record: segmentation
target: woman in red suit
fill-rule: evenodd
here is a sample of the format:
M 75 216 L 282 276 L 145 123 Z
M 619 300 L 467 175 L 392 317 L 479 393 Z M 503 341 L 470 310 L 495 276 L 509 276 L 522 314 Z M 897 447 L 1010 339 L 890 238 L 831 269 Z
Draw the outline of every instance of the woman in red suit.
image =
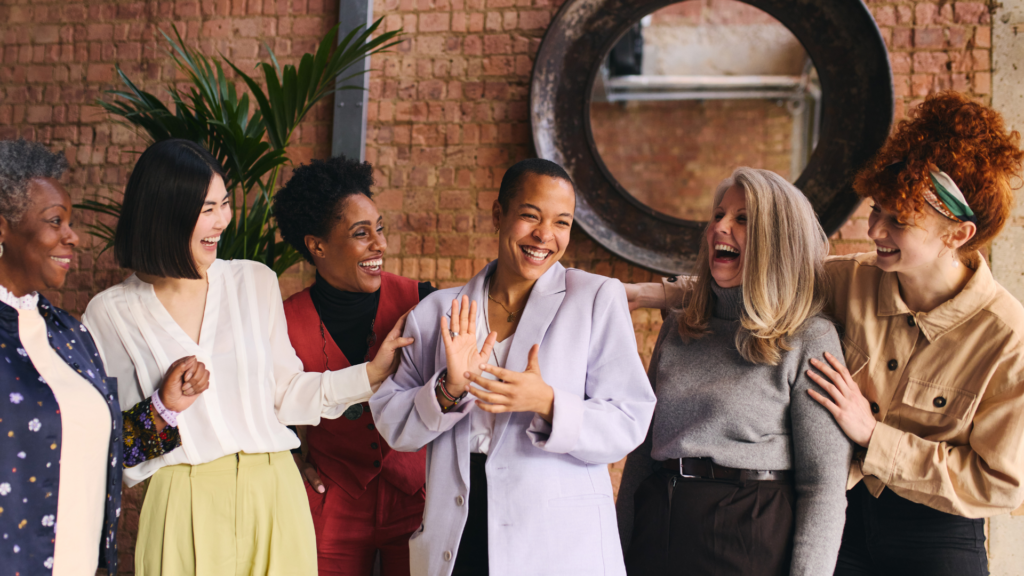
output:
M 383 221 L 372 199 L 372 165 L 337 157 L 300 166 L 275 197 L 273 211 L 284 240 L 294 246 L 317 270 L 315 284 L 284 301 L 290 339 L 306 371 L 315 372 L 340 369 L 373 357 L 387 334 L 419 300 L 434 290 L 430 285 L 382 271 L 386 245 Z M 305 427 L 306 458 L 295 456 L 305 479 L 316 532 L 319 575 L 323 576 L 370 576 L 376 553 L 380 552 L 382 576 L 409 575 L 409 537 L 420 525 L 424 504 L 425 454 L 394 452 L 378 434 L 366 402 L 352 406 L 340 418 Z

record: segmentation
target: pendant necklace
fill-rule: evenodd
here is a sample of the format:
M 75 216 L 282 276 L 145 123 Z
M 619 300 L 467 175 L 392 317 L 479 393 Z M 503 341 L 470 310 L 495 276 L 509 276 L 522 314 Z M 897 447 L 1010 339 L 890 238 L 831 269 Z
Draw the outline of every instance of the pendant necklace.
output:
M 508 313 L 507 322 L 512 323 L 515 321 L 516 315 L 522 312 L 522 310 L 515 312 L 510 311 L 507 307 L 493 297 L 488 290 L 488 298 L 496 303 L 503 309 Z

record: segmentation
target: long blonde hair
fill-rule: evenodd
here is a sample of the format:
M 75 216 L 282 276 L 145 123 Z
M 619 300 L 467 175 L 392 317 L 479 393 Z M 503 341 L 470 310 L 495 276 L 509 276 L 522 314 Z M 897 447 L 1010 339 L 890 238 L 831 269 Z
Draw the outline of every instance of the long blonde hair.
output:
M 719 185 L 715 193 L 712 212 L 719 206 L 727 190 L 734 185 L 744 190 L 748 223 L 742 275 L 743 289 L 743 310 L 741 314 L 741 326 L 736 335 L 736 345 L 743 358 L 755 364 L 778 365 L 782 350 L 790 350 L 789 337 L 798 332 L 806 320 L 821 312 L 826 295 L 823 263 L 829 249 L 828 237 L 820 225 L 810 203 L 800 190 L 772 171 L 741 167 Z M 679 318 L 679 333 L 686 341 L 700 338 L 709 332 L 709 321 L 713 307 L 712 281 L 707 236 L 703 234 L 697 259 L 696 282 Z

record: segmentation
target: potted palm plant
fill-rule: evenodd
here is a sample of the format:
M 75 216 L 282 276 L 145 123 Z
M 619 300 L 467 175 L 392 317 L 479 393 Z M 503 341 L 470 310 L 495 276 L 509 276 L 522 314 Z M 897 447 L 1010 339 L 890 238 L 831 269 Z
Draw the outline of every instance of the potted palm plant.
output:
M 276 188 L 282 167 L 289 163 L 288 150 L 294 130 L 318 101 L 340 89 L 362 89 L 344 84 L 364 71 L 342 76 L 364 58 L 398 44 L 401 30 L 375 35 L 382 18 L 368 27 L 360 26 L 337 42 L 338 26 L 333 27 L 319 43 L 315 53 L 304 54 L 297 65 L 280 66 L 272 50 L 266 45 L 270 60 L 256 65 L 256 80 L 222 56 L 217 61 L 186 47 L 175 27 L 174 38 L 161 31 L 175 65 L 186 74 L 189 81 L 186 91 L 169 85 L 170 107 L 152 94 L 139 89 L 118 66 L 117 71 L 125 89 L 108 91 L 114 100 L 95 102 L 127 125 L 143 133 L 150 143 L 170 138 L 185 138 L 203 145 L 221 162 L 227 174 L 226 182 L 237 216 L 221 237 L 218 256 L 224 259 L 249 259 L 263 262 L 279 275 L 302 258 L 292 247 L 276 239 L 276 227 L 270 219 L 271 195 Z M 85 200 L 75 208 L 118 218 L 122 205 L 114 200 Z M 113 244 L 114 227 L 99 221 L 86 227 L 90 233 L 105 242 L 104 251 Z M 228 79 L 221 61 L 237 74 L 247 91 L 240 94 L 233 79 Z

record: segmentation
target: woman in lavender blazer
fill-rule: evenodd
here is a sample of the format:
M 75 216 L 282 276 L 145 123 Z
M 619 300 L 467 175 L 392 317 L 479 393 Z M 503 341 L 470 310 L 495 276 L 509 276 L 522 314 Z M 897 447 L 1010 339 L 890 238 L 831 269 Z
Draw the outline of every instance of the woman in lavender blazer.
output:
M 423 525 L 410 539 L 412 575 L 625 575 L 607 464 L 620 460 L 644 440 L 656 403 L 639 357 L 623 287 L 618 281 L 563 267 L 557 262 L 567 247 L 575 203 L 574 188 L 566 172 L 552 162 L 534 159 L 514 165 L 505 175 L 493 211 L 500 255 L 465 286 L 438 291 L 419 303 L 407 320 L 406 335 L 416 339 L 404 352 L 400 368 L 369 401 L 374 419 L 384 439 L 397 450 L 414 451 L 428 445 L 427 496 Z

